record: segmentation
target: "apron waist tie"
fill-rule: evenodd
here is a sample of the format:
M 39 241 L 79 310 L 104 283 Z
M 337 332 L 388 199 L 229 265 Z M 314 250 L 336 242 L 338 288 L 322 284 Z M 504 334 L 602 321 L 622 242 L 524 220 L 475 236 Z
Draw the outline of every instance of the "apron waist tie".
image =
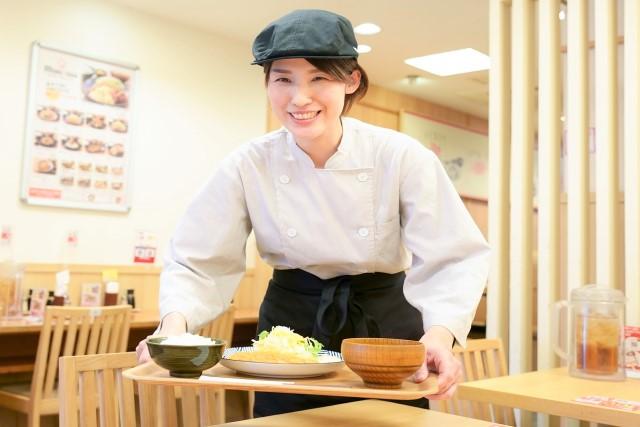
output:
M 355 337 L 380 337 L 380 328 L 374 318 L 366 313 L 363 308 L 353 296 L 351 276 L 342 276 L 335 280 L 329 281 L 322 290 L 320 301 L 313 330 L 313 336 L 325 346 L 330 345 L 331 337 L 338 334 L 344 327 L 348 317 L 353 326 L 353 332 Z

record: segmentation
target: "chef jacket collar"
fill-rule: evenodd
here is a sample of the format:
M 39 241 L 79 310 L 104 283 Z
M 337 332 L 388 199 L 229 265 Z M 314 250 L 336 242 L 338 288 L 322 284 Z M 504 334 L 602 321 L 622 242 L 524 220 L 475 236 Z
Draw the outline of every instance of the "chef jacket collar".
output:
M 352 124 L 349 119 L 341 118 L 342 128 L 342 136 L 341 141 L 337 148 L 337 150 L 327 161 L 325 165 L 325 169 L 337 169 L 344 163 L 344 159 L 348 158 L 351 152 L 353 144 L 353 133 Z M 287 143 L 289 147 L 289 151 L 292 159 L 299 159 L 314 169 L 315 167 L 312 160 L 297 144 L 291 132 L 290 132 L 285 128 L 287 136 Z

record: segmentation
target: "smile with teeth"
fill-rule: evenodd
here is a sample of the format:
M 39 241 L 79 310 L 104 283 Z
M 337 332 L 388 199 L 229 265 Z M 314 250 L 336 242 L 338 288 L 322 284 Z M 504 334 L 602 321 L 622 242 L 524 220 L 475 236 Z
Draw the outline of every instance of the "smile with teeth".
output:
M 319 113 L 319 111 L 308 111 L 306 112 L 291 112 L 289 113 L 294 119 L 299 120 L 307 120 L 315 118 Z

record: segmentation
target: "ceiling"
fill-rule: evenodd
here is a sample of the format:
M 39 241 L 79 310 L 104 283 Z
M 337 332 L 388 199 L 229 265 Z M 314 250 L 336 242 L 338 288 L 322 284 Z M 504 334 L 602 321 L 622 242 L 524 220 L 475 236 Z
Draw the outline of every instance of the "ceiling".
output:
M 276 0 L 260 1 L 238 0 L 234 1 L 200 0 L 108 0 L 138 10 L 241 41 L 247 43 L 247 56 L 251 57 L 250 46 L 256 34 L 270 22 L 292 10 L 311 8 L 330 10 L 348 17 L 354 26 L 366 22 L 374 22 L 382 28 L 382 33 L 370 36 L 358 35 L 359 42 L 373 47 L 372 53 L 361 54 L 359 60 L 367 72 L 372 83 L 392 90 L 408 94 L 484 118 L 488 117 L 488 71 L 474 72 L 456 76 L 438 77 L 405 64 L 403 59 L 456 49 L 470 47 L 488 54 L 488 0 Z M 412 83 L 408 75 L 416 75 L 421 77 Z

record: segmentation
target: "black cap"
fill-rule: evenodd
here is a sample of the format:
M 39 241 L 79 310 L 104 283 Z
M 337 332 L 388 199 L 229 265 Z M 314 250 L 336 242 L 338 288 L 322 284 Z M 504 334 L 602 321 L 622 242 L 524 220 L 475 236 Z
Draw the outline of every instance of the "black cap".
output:
M 309 10 L 297 10 L 288 14 L 269 24 L 255 39 L 253 45 L 254 64 L 262 64 L 266 62 L 284 58 L 358 58 L 356 38 L 350 21 L 344 17 L 328 11 L 307 9 Z

